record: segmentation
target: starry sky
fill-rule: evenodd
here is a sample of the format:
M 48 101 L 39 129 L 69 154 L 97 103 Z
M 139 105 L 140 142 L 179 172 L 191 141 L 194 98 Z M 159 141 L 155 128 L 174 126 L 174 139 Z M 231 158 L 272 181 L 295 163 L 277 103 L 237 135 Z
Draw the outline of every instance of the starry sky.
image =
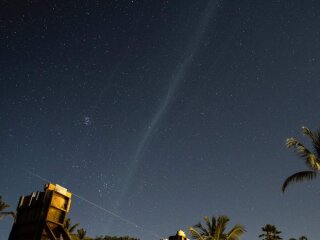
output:
M 70 216 L 74 222 L 80 222 L 90 236 L 105 235 L 130 235 L 144 240 L 166 237 L 195 224 L 205 216 L 227 215 L 231 218 L 230 227 L 240 222 L 248 230 L 242 239 L 258 239 L 261 227 L 268 223 L 276 225 L 283 233 L 283 239 L 305 235 L 311 240 L 320 239 L 319 227 L 320 211 L 316 203 L 320 200 L 319 180 L 292 185 L 284 195 L 281 191 L 281 185 L 286 177 L 297 171 L 306 169 L 303 162 L 284 146 L 286 137 L 296 137 L 308 145 L 308 139 L 301 134 L 301 127 L 306 126 L 314 130 L 320 127 L 317 109 L 320 98 L 320 6 L 319 1 L 182 0 L 97 0 L 83 1 L 30 0 L 26 1 L 0 1 L 0 99 L 0 158 L 2 170 L 0 177 L 0 195 L 15 209 L 20 195 L 42 190 L 46 179 L 64 186 L 74 193 Z M 0 222 L 0 240 L 7 240 L 13 219 L 7 218 Z

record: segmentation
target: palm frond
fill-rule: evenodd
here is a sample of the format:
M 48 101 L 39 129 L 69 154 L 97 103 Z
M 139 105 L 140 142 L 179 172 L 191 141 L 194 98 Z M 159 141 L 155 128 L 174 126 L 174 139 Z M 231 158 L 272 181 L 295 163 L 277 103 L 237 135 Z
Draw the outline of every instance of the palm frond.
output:
M 69 229 L 71 225 L 71 219 L 69 218 L 67 218 L 65 222 L 65 228 Z
M 314 138 L 316 139 L 312 141 L 315 152 L 316 154 L 317 152 L 317 156 L 320 157 L 320 131 L 318 129 L 314 134 Z
M 303 126 L 302 128 L 303 134 L 308 136 L 311 139 L 313 147 L 314 147 L 314 152 L 318 155 L 316 156 L 320 157 L 320 132 L 319 130 L 315 132 L 313 132 L 308 128 Z
M 313 139 L 313 135 L 312 131 L 308 128 L 304 126 L 302 126 L 302 131 L 304 135 L 308 135 L 311 139 Z
M 2 216 L 11 215 L 14 219 L 16 217 L 16 213 L 12 211 L 8 212 L 0 212 L 0 216 Z
M 86 235 L 86 230 L 82 228 L 77 230 L 77 234 L 79 238 L 80 239 L 84 239 Z
M 263 238 L 265 240 L 271 239 L 274 240 L 279 240 L 283 239 L 278 235 L 282 232 L 278 230 L 275 225 L 267 224 L 265 226 L 261 228 L 263 232 L 263 234 L 261 234 L 260 233 L 259 238 Z
M 2 211 L 7 208 L 11 206 L 2 200 L 2 196 L 0 196 L 0 211 Z
M 189 232 L 191 233 L 191 237 L 194 239 L 201 240 L 203 240 L 203 238 L 201 234 L 194 228 L 193 227 L 189 227 Z
M 211 223 L 212 227 L 211 231 L 211 235 L 214 235 L 214 233 L 216 230 L 216 222 L 217 222 L 215 217 L 213 216 L 212 215 L 212 219 Z
M 210 220 L 208 216 L 206 216 L 203 218 L 205 222 L 208 229 L 210 230 L 211 228 L 211 224 Z
M 215 239 L 220 239 L 221 235 L 224 233 L 226 225 L 229 221 L 229 218 L 226 216 L 223 215 L 218 217 L 217 222 L 215 234 Z
M 246 231 L 244 227 L 244 226 L 238 224 L 236 225 L 229 231 L 228 235 L 227 240 L 236 240 L 240 239 L 240 236 Z
M 295 151 L 299 156 L 300 157 L 304 159 L 306 163 L 311 169 L 316 170 L 320 170 L 320 162 L 316 155 L 313 153 L 301 143 L 297 140 L 293 138 L 289 138 L 286 140 L 286 144 L 288 148 L 294 147 Z
M 208 216 L 205 216 L 204 219 L 205 223 L 206 223 L 208 231 L 206 230 L 205 232 L 209 233 L 208 232 L 209 230 L 210 236 L 212 233 L 212 222 L 211 224 L 210 220 Z
M 297 146 L 298 141 L 294 138 L 290 138 L 286 139 L 286 144 L 287 148 L 290 148 L 295 146 L 296 144 Z
M 315 133 L 313 133 L 310 129 L 306 127 L 302 127 L 303 133 L 303 134 L 309 136 L 312 141 L 313 145 L 315 148 L 315 150 L 318 149 L 320 150 L 320 140 L 319 131 Z
M 78 226 L 79 226 L 79 223 L 77 223 L 73 225 L 72 226 L 71 219 L 69 218 L 67 218 L 65 222 L 65 227 L 69 233 L 73 233 Z
M 79 223 L 77 223 L 75 224 L 69 228 L 69 232 L 72 233 L 73 233 L 75 229 L 79 226 Z
M 241 225 L 238 224 L 233 227 L 229 232 L 225 232 L 227 225 L 228 222 L 230 221 L 228 217 L 224 215 L 222 215 L 217 218 L 216 219 L 213 215 L 210 222 L 210 218 L 206 216 L 204 219 L 206 225 L 203 226 L 200 222 L 192 227 L 188 228 L 190 232 L 193 239 L 200 240 L 239 240 L 241 235 L 245 232 L 245 228 Z
M 205 235 L 209 235 L 209 232 L 204 228 L 200 222 L 198 223 L 197 224 L 193 226 L 193 228 L 197 228 L 197 229 L 201 230 L 200 236 L 201 234 L 202 236 Z
M 299 236 L 299 240 L 307 240 L 309 239 L 305 236 L 301 236 L 300 238 Z
M 315 178 L 316 178 L 317 174 L 315 171 L 302 171 L 294 174 L 287 178 L 283 184 L 282 189 L 283 193 L 285 191 L 289 184 L 293 183 L 294 182 L 298 182 L 307 180 L 311 180 Z

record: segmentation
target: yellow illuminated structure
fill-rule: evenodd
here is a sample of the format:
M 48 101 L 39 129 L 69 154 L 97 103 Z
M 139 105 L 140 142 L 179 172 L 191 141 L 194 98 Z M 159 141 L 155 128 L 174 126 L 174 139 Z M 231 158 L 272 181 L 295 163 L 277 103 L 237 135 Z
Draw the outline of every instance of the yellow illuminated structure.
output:
M 172 236 L 169 237 L 169 240 L 190 240 L 185 236 L 187 235 L 183 232 L 185 231 L 179 230 L 178 230 L 176 235 Z
M 64 226 L 65 226 L 66 216 L 69 211 L 71 203 L 71 193 L 67 191 L 67 189 L 55 184 L 49 183 L 44 186 L 44 192 L 34 192 L 28 196 L 21 196 L 17 208 L 17 214 L 8 240 L 58 240 L 62 239 L 67 240 L 71 240 L 71 238 Z

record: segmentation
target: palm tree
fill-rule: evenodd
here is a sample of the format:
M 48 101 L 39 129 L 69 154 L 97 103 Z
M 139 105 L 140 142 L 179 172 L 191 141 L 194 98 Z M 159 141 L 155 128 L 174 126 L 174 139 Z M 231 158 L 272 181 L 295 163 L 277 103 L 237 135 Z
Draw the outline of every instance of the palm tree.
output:
M 282 232 L 275 227 L 275 225 L 267 224 L 263 227 L 262 228 L 263 234 L 259 235 L 259 238 L 263 238 L 263 240 L 279 240 L 283 239 L 278 235 Z
M 310 170 L 306 171 L 302 171 L 295 173 L 287 178 L 284 182 L 282 188 L 283 193 L 289 184 L 296 182 L 307 180 L 311 180 L 316 178 L 317 174 L 320 169 L 320 131 L 314 132 L 310 131 L 307 127 L 302 127 L 303 134 L 308 136 L 311 139 L 313 147 L 313 151 L 308 150 L 304 145 L 294 138 L 289 138 L 285 141 L 288 148 L 293 147 L 298 155 L 303 159 L 304 159 L 306 163 Z
M 305 236 L 301 236 L 301 238 L 300 236 L 298 240 L 307 240 L 309 239 Z
M 205 215 L 204 220 L 207 228 L 203 227 L 201 223 L 200 222 L 192 227 L 189 227 L 189 230 L 193 239 L 200 240 L 236 240 L 240 239 L 240 236 L 245 232 L 245 228 L 241 225 L 238 224 L 233 227 L 230 231 L 226 233 L 225 231 L 227 223 L 229 222 L 229 218 L 226 216 L 220 216 L 216 219 L 215 217 L 212 217 L 211 222 L 210 219 L 206 216 Z
M 82 228 L 80 229 L 78 229 L 77 232 L 78 234 L 77 235 L 80 240 L 85 239 L 86 234 L 86 230 Z
M 11 206 L 9 205 L 2 200 L 2 196 L 0 196 L 0 221 L 4 216 L 9 215 L 13 216 L 13 218 L 15 217 L 15 213 L 11 211 L 12 212 L 7 212 L 3 210 L 7 208 Z
M 65 223 L 65 227 L 66 229 L 69 233 L 73 233 L 75 229 L 79 226 L 79 223 L 77 223 L 73 225 L 71 223 L 71 219 L 69 218 L 67 218 Z
M 301 236 L 301 238 L 300 236 L 298 240 L 309 240 L 308 239 L 306 236 Z M 297 240 L 296 238 L 291 238 L 288 240 Z

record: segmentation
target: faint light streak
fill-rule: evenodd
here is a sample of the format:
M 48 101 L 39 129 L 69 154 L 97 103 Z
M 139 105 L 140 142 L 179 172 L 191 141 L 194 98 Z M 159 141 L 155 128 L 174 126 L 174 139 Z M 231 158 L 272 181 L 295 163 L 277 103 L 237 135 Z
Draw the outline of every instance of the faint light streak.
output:
M 173 100 L 175 94 L 181 82 L 184 78 L 198 50 L 210 19 L 212 18 L 217 8 L 221 4 L 219 0 L 213 1 L 209 0 L 204 12 L 201 17 L 194 35 L 194 38 L 191 39 L 184 55 L 182 62 L 177 65 L 172 75 L 171 83 L 158 109 L 154 114 L 144 133 L 142 138 L 138 145 L 134 155 L 128 166 L 129 171 L 124 178 L 124 179 L 118 200 L 119 204 L 118 207 L 120 207 L 122 202 L 126 195 L 131 182 L 133 177 L 136 173 L 143 156 L 144 149 L 152 135 L 163 115 L 166 111 L 169 105 Z
M 125 218 L 124 218 L 117 214 L 95 203 L 80 195 L 73 192 L 72 191 L 72 195 L 83 201 L 96 208 L 103 211 L 104 212 L 115 217 L 129 225 L 133 226 L 136 228 L 140 229 L 140 230 L 150 234 L 151 235 L 158 239 L 162 238 L 158 234 L 146 229 L 143 227 Z M 28 170 L 25 170 L 28 174 L 37 178 L 45 182 L 50 183 L 51 181 L 35 173 Z

